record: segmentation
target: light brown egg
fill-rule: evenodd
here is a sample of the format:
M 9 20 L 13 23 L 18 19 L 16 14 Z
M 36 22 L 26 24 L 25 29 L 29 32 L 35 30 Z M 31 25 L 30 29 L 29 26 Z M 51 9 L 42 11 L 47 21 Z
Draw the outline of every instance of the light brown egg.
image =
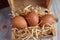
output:
M 12 25 L 15 27 L 19 28 L 23 28 L 27 27 L 27 23 L 25 19 L 23 19 L 25 18 L 21 16 L 17 16 L 13 18 L 12 19 Z
M 34 26 L 38 24 L 39 20 L 39 18 L 38 14 L 37 14 L 34 12 L 29 12 L 28 14 L 27 12 L 26 19 L 27 21 L 30 26 Z
M 40 18 L 40 26 L 43 26 L 44 24 L 47 25 L 47 23 L 50 24 L 54 24 L 55 21 L 53 15 L 49 14 L 47 14 L 43 16 Z

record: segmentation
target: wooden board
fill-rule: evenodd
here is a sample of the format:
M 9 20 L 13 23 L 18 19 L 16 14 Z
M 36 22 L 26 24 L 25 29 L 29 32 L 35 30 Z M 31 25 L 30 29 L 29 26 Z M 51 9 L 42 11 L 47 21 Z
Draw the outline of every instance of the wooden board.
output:
M 22 9 L 26 6 L 30 4 L 32 4 L 34 6 L 38 5 L 39 6 L 44 7 L 49 9 L 52 2 L 52 0 L 8 0 L 9 3 L 13 11 L 14 10 L 19 8 Z

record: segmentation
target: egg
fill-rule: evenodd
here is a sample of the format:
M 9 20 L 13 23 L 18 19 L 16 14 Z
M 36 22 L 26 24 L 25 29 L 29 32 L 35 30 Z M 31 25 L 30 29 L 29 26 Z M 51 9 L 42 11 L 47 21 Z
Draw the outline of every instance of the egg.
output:
M 43 16 L 40 18 L 40 26 L 43 26 L 45 23 L 45 25 L 49 24 L 53 25 L 51 24 L 54 24 L 55 21 L 53 15 L 49 14 L 47 14 Z
M 27 27 L 27 23 L 25 19 L 23 19 L 25 18 L 21 16 L 17 16 L 13 18 L 12 19 L 12 26 L 19 28 L 23 28 Z
M 28 14 L 27 12 L 26 19 L 27 21 L 30 26 L 34 26 L 38 24 L 39 20 L 39 17 L 37 13 L 33 12 L 29 12 Z

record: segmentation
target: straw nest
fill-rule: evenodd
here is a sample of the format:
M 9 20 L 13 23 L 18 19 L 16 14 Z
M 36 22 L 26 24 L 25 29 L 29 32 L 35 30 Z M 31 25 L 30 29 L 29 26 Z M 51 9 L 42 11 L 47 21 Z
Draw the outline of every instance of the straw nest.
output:
M 54 25 L 47 24 L 50 26 L 46 26 L 46 28 L 44 24 L 41 29 L 39 26 L 39 24 L 37 25 L 34 27 L 30 26 L 32 27 L 28 27 L 20 29 L 13 27 L 12 30 L 12 40 L 28 40 L 32 38 L 32 39 L 37 40 L 41 37 L 43 37 L 52 36 L 52 37 L 56 35 L 56 31 Z M 22 10 L 19 9 L 12 11 L 12 18 L 16 16 L 23 15 L 26 15 L 28 11 L 29 12 L 34 11 L 37 13 L 38 13 L 38 14 L 40 17 L 46 14 L 52 14 L 52 12 L 51 12 L 47 9 L 40 7 L 33 7 L 30 5 L 26 7 Z M 25 13 L 26 14 L 24 14 L 24 13 Z

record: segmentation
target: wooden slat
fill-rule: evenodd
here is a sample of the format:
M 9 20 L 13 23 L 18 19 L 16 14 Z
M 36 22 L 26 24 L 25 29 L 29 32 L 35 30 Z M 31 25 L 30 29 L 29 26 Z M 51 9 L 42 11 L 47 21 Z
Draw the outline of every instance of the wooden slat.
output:
M 15 7 L 14 0 L 8 0 L 10 6 L 12 10 L 15 10 Z
M 48 9 L 49 7 L 50 9 L 51 3 L 52 5 L 52 0 L 47 0 L 46 4 Z

